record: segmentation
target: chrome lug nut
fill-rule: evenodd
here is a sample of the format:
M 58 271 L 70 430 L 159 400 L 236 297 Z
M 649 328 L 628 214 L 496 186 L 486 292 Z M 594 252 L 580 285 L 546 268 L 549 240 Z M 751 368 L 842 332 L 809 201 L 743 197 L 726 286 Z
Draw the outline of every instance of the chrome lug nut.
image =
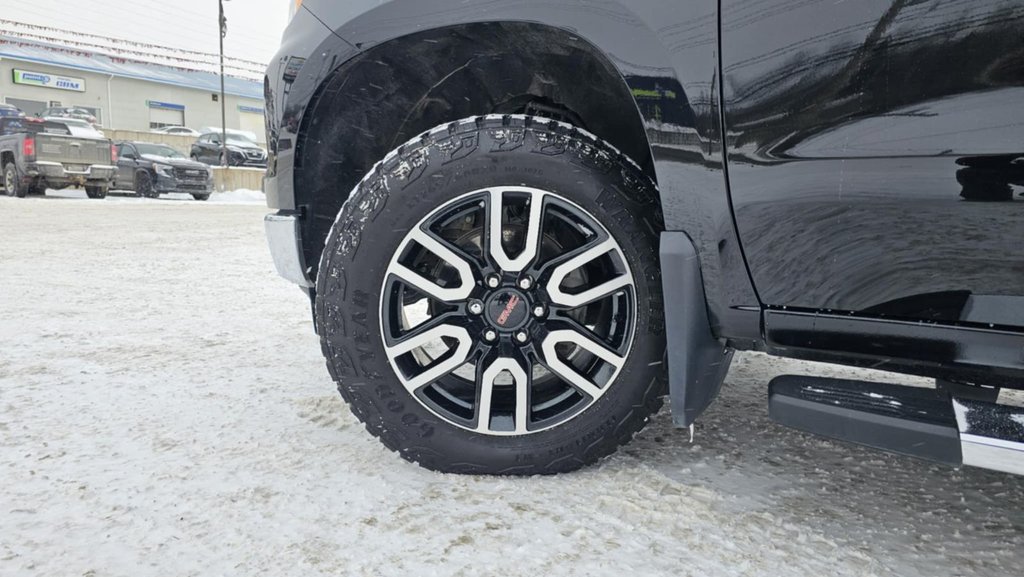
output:
M 500 279 L 497 274 L 492 274 L 487 276 L 486 281 L 487 286 L 491 288 L 497 288 L 500 283 Z
M 497 333 L 493 330 L 489 329 L 484 332 L 483 336 L 486 341 L 494 341 L 497 337 Z
M 528 275 L 519 280 L 519 287 L 524 290 L 530 289 L 533 285 L 533 280 Z
M 528 333 L 525 331 L 520 331 L 515 334 L 515 336 L 516 340 L 521 343 L 525 343 L 528 339 Z
M 546 311 L 545 310 L 544 306 L 540 305 L 538 305 L 534 307 L 533 312 L 534 316 L 539 318 L 544 316 Z
M 483 305 L 479 300 L 474 300 L 469 302 L 468 309 L 469 312 L 474 315 L 480 315 L 483 311 Z

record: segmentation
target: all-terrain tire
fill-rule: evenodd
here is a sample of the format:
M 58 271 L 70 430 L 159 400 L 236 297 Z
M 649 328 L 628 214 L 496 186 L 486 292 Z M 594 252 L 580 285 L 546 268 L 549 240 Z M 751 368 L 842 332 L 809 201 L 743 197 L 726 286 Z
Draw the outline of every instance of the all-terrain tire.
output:
M 432 470 L 457 473 L 533 475 L 567 472 L 597 461 L 630 440 L 662 405 L 666 384 L 663 363 L 665 345 L 662 298 L 656 242 L 662 223 L 656 187 L 638 166 L 612 146 L 570 125 L 540 118 L 515 115 L 470 118 L 442 125 L 397 148 L 373 167 L 351 193 L 329 234 L 319 267 L 315 313 L 322 349 L 342 397 L 370 432 L 404 458 Z M 380 299 L 385 270 L 407 231 L 433 210 L 468 192 L 502 185 L 531 187 L 554 193 L 583 208 L 597 219 L 619 244 L 634 276 L 637 306 L 634 340 L 619 374 L 602 396 L 573 419 L 527 435 L 496 436 L 467 430 L 438 417 L 404 388 L 389 362 L 380 329 Z
M 210 198 L 210 194 L 199 194 L 193 193 L 191 196 L 197 201 L 206 201 Z

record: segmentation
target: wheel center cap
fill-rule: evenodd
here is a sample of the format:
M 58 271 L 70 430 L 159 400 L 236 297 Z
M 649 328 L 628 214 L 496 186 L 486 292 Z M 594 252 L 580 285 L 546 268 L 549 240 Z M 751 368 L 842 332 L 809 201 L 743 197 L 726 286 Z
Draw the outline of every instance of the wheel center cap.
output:
M 520 292 L 513 289 L 504 289 L 498 291 L 489 298 L 486 304 L 486 310 L 488 321 L 498 329 L 504 331 L 511 331 L 522 327 L 529 319 L 529 304 L 525 296 Z

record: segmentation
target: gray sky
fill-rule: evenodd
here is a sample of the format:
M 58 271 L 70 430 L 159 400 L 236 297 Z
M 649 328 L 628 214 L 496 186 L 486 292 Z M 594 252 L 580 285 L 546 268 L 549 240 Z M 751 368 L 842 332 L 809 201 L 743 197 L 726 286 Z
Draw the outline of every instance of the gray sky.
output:
M 217 16 L 218 0 L 47 0 L 4 1 L 0 17 L 21 22 L 136 41 L 214 53 L 218 51 Z M 290 0 L 229 0 L 224 3 L 228 22 L 228 34 L 225 40 L 225 53 L 231 56 L 267 63 L 276 52 L 287 17 Z

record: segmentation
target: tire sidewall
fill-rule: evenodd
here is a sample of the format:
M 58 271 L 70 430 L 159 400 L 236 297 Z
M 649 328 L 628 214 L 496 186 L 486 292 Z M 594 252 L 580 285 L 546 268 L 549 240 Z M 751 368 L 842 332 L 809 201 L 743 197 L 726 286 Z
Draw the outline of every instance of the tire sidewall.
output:
M 136 173 L 135 182 L 135 188 L 136 196 L 144 198 L 154 198 L 153 179 L 151 176 L 148 171 L 141 171 Z M 143 189 L 141 185 L 144 182 L 148 182 L 149 185 L 147 189 Z
M 14 163 L 9 163 L 3 167 L 3 173 L 5 193 L 9 196 L 21 198 L 25 197 L 27 191 L 25 186 L 20 181 L 17 168 Z M 7 185 L 8 180 L 12 183 L 9 189 Z M 8 179 L 9 172 L 11 176 L 10 179 Z
M 634 409 L 650 403 L 652 395 L 660 397 L 664 346 L 660 278 L 651 223 L 635 215 L 650 208 L 631 201 L 626 191 L 633 168 L 619 163 L 602 161 L 593 151 L 566 149 L 556 154 L 537 152 L 546 144 L 537 138 L 546 131 L 526 131 L 523 145 L 508 151 L 498 151 L 487 130 L 479 130 L 473 152 L 455 160 L 444 158 L 450 141 L 432 142 L 425 147 L 429 164 L 408 174 L 401 163 L 416 158 L 423 147 L 386 162 L 358 187 L 340 213 L 324 251 L 317 288 L 317 321 L 329 367 L 352 408 L 387 445 L 428 468 L 465 472 L 554 472 L 573 468 L 608 453 L 631 436 L 636 427 Z M 580 206 L 601 223 L 618 243 L 629 264 L 636 292 L 637 314 L 630 352 L 615 381 L 601 398 L 568 421 L 546 430 L 522 436 L 498 436 L 475 433 L 444 421 L 411 396 L 396 377 L 384 351 L 380 325 L 380 296 L 386 268 L 408 231 L 434 210 L 469 192 L 502 185 L 531 187 L 551 192 Z M 402 234 L 385 234 L 381 231 L 398 231 Z

